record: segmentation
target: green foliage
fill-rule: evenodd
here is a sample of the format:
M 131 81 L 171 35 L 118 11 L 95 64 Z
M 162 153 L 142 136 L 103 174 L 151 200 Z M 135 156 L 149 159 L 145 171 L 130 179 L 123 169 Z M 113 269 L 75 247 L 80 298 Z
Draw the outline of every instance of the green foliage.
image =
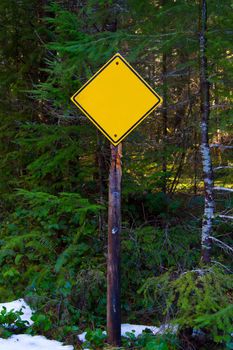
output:
M 87 135 L 87 128 L 76 125 L 56 126 L 41 124 L 37 124 L 27 123 L 20 128 L 14 141 L 15 144 L 27 158 L 25 166 L 26 175 L 22 177 L 21 182 L 19 187 L 24 187 L 25 182 L 30 189 L 37 189 L 50 192 L 74 192 L 83 193 L 84 189 L 82 185 L 84 181 L 88 192 L 89 188 L 94 185 L 92 183 L 95 170 L 93 162 L 92 149 L 94 142 L 90 142 L 88 150 L 86 144 L 86 138 L 94 135 Z
M 114 20 L 118 10 L 112 15 L 113 6 L 110 1 L 103 3 L 96 3 L 96 1 L 91 1 L 87 3 L 86 8 L 81 11 L 79 16 L 75 13 L 70 12 L 61 5 L 53 2 L 48 8 L 50 15 L 45 20 L 54 27 L 53 37 L 53 41 L 47 44 L 47 48 L 52 52 L 56 52 L 56 56 L 53 55 L 46 59 L 46 68 L 44 70 L 48 76 L 47 80 L 37 84 L 37 89 L 32 91 L 38 98 L 52 102 L 55 108 L 60 108 L 71 111 L 70 102 L 70 97 L 86 80 L 90 78 L 97 69 L 101 63 L 100 58 L 107 60 L 119 49 L 119 43 L 123 35 L 119 32 L 113 33 L 109 32 L 103 29 Z
M 150 226 L 145 226 L 132 231 L 126 230 L 123 232 L 121 265 L 122 267 L 122 285 L 128 298 L 132 299 L 131 290 L 140 289 L 142 282 L 152 275 L 162 278 L 163 272 L 171 269 L 174 265 L 181 270 L 188 266 L 190 268 L 197 263 L 200 257 L 197 249 L 199 243 L 196 228 L 190 223 L 190 227 L 185 227 L 177 225 L 173 227 L 157 228 Z M 161 290 L 161 300 L 157 297 L 159 313 L 155 314 L 153 307 L 147 304 L 147 311 L 157 322 L 156 315 L 161 319 L 162 312 L 166 298 L 166 290 Z M 140 307 L 144 307 L 143 302 L 139 296 L 134 296 L 135 300 L 136 309 L 140 309 Z M 129 291 L 127 285 L 132 285 Z M 132 319 L 134 319 L 134 314 L 131 314 Z M 190 233 L 191 226 L 193 231 Z M 182 236 L 182 240 L 179 238 Z M 127 308 L 127 304 L 124 306 Z
M 123 347 L 124 345 L 124 349 L 130 349 L 151 350 L 173 350 L 177 349 L 179 344 L 178 339 L 174 336 L 168 334 L 162 335 L 155 335 L 150 332 L 151 331 L 146 330 L 141 334 L 137 338 L 133 332 L 128 332 L 126 333 L 126 337 L 123 337 L 122 342 Z
M 98 284 L 102 285 L 103 278 L 100 268 L 100 262 L 96 267 L 94 254 L 99 251 L 98 242 L 95 242 L 97 214 L 101 208 L 100 205 L 93 204 L 76 193 L 62 193 L 56 196 L 43 192 L 32 192 L 24 190 L 19 190 L 18 195 L 21 199 L 21 205 L 8 221 L 2 226 L 1 237 L 1 249 L 0 253 L 2 298 L 9 298 L 9 288 L 16 295 L 22 295 L 22 289 L 31 299 L 36 308 L 41 302 L 52 310 L 58 302 L 64 315 L 55 322 L 68 324 L 70 319 L 76 319 L 80 315 L 78 310 L 89 305 L 93 308 L 93 303 L 85 304 L 89 297 L 96 289 Z M 91 283 L 85 291 L 81 282 L 82 274 L 86 276 L 90 273 Z M 48 332 L 46 320 L 44 326 L 41 318 L 36 318 L 36 326 Z M 95 296 L 100 298 L 101 290 L 99 290 Z M 13 219 L 14 225 L 10 224 Z M 78 306 L 75 301 L 79 300 Z
M 232 276 L 214 267 L 206 269 L 199 269 L 185 272 L 177 276 L 175 274 L 169 273 L 156 277 L 149 278 L 142 287 L 140 291 L 144 293 L 145 300 L 149 303 L 155 305 L 163 300 L 163 314 L 173 318 L 173 323 L 179 325 L 181 329 L 194 328 L 204 329 L 216 342 L 229 341 L 232 333 L 232 318 L 233 314 L 232 301 Z
M 16 311 L 13 309 L 9 311 L 7 311 L 6 307 L 3 307 L 0 313 L 0 336 L 4 338 L 7 338 L 13 334 L 11 333 L 19 333 L 26 330 L 26 329 L 28 325 L 28 321 L 22 320 L 21 315 L 22 317 L 23 313 L 22 309 L 18 311 Z
M 175 336 L 169 335 L 156 335 L 152 334 L 150 330 L 145 330 L 142 334 L 137 337 L 135 336 L 134 332 L 126 332 L 125 336 L 122 337 L 122 347 L 116 349 L 123 349 L 127 350 L 127 349 L 150 350 L 173 350 L 177 349 L 178 341 Z M 106 332 L 99 328 L 94 330 L 88 329 L 86 330 L 85 343 L 84 341 L 83 346 L 87 347 L 94 350 L 103 349 L 112 349 L 112 347 L 108 347 L 107 343 L 107 337 Z
M 100 329 L 90 330 L 92 329 L 87 329 L 85 339 L 86 337 L 86 340 L 83 345 L 86 346 L 91 349 L 95 350 L 101 349 L 104 347 L 105 341 L 107 337 L 106 333 L 105 333 Z
M 53 325 L 50 319 L 47 315 L 44 314 L 34 313 L 31 319 L 33 321 L 33 325 L 31 326 L 27 332 L 28 333 L 32 334 L 36 334 L 39 332 L 48 332 L 53 326 Z

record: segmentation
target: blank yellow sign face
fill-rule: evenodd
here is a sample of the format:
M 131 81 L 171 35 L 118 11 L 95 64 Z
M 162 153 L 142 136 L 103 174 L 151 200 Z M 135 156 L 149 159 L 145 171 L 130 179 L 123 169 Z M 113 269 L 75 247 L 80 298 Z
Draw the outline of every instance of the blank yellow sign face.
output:
M 162 102 L 162 98 L 156 93 L 118 52 L 79 90 L 73 95 L 71 99 L 74 103 L 96 126 L 110 141 L 115 146 L 118 144 L 138 125 Z

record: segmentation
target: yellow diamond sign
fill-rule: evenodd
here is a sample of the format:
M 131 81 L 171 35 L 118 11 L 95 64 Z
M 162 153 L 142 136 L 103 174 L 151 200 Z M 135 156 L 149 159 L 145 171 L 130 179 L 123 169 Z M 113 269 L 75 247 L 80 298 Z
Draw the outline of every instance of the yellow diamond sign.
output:
M 73 95 L 71 99 L 74 103 L 96 126 L 109 140 L 112 144 L 116 146 L 162 102 L 162 99 L 129 64 L 118 52 L 85 84 Z

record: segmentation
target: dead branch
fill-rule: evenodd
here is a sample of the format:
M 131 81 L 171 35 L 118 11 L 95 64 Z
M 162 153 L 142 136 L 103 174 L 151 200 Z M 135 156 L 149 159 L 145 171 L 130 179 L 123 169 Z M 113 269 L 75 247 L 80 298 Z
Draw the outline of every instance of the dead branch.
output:
M 211 146 L 209 147 L 214 148 L 220 148 L 220 150 L 223 149 L 221 150 L 228 149 L 233 149 L 233 146 L 223 145 L 218 143 L 214 143 L 209 145 Z
M 212 169 L 215 171 L 225 169 L 233 169 L 233 166 L 219 166 Z
M 221 248 L 227 253 L 229 254 L 233 254 L 233 248 L 220 240 L 212 236 L 208 237 L 212 240 L 211 241 Z
M 233 220 L 233 216 L 223 215 L 218 215 L 218 217 L 226 219 Z
M 217 186 L 216 186 L 212 189 L 216 190 L 221 191 L 233 192 L 233 189 L 232 188 L 228 188 Z

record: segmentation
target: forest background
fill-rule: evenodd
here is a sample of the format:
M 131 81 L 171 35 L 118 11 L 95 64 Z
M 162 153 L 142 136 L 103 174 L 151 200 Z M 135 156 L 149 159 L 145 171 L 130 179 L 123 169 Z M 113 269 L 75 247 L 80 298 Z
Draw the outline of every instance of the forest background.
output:
M 109 59 L 118 51 L 123 55 L 164 100 L 163 104 L 123 141 L 123 159 L 121 258 L 122 320 L 126 323 L 157 325 L 170 322 L 180 326 L 178 334 L 141 344 L 132 338 L 124 347 L 134 349 L 210 349 L 233 349 L 231 337 L 233 316 L 232 297 L 232 239 L 233 217 L 232 211 L 233 135 L 232 91 L 233 81 L 232 59 L 233 55 L 233 6 L 231 0 L 207 0 L 207 23 L 202 15 L 205 1 L 189 0 L 79 0 L 50 1 L 46 0 L 1 0 L 0 5 L 0 195 L 0 302 L 24 297 L 36 311 L 34 331 L 72 343 L 78 348 L 76 333 L 88 328 L 96 350 L 106 345 L 98 337 L 98 329 L 106 326 L 106 276 L 108 181 L 110 154 L 109 142 L 70 101 L 70 97 Z M 211 167 L 206 171 L 203 147 L 207 147 L 208 160 Z M 208 217 L 208 204 L 213 205 L 214 214 Z M 207 237 L 202 231 L 208 222 Z M 202 47 L 201 33 L 207 40 Z

